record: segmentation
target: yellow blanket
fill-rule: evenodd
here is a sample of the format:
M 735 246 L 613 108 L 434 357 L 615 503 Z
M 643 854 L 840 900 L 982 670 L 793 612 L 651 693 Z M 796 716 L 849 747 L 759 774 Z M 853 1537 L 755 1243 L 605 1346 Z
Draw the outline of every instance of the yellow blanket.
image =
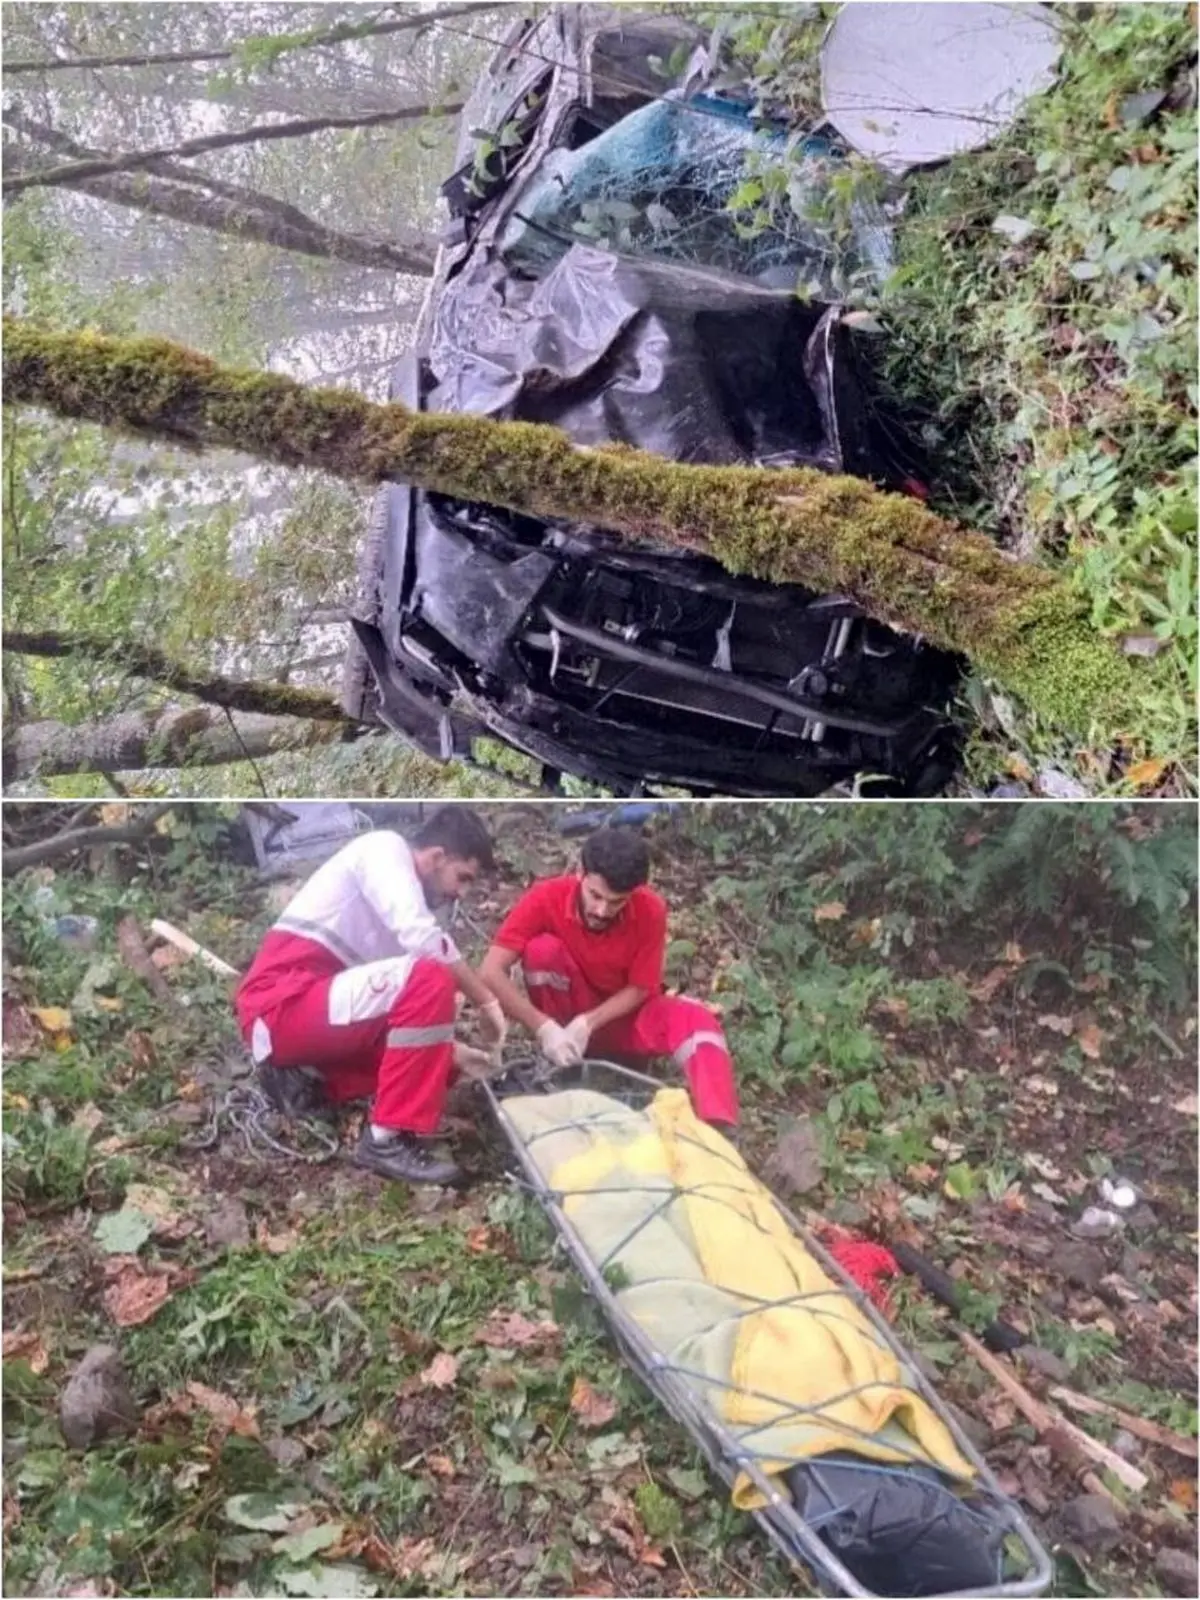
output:
M 849 1450 L 874 1461 L 931 1465 L 966 1484 L 975 1476 L 946 1427 L 914 1387 L 912 1370 L 898 1359 L 847 1295 L 792 1232 L 767 1192 L 722 1135 L 695 1119 L 686 1090 L 663 1089 L 644 1113 L 588 1089 L 510 1099 L 502 1107 L 550 1189 L 562 1193 L 564 1212 L 593 1260 L 605 1270 L 623 1309 L 771 1476 L 829 1451 Z M 744 1472 L 734 1485 L 734 1504 L 750 1510 L 764 1502 L 753 1480 Z

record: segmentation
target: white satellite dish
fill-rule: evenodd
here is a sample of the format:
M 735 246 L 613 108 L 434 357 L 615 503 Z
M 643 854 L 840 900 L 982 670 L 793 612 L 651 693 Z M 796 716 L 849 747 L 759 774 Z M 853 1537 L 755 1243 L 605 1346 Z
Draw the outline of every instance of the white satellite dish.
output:
M 822 51 L 822 97 L 827 118 L 852 147 L 886 169 L 899 172 L 985 145 L 1014 120 L 1027 99 L 1053 84 L 1061 47 L 1057 24 L 1047 8 L 1038 4 L 986 4 L 854 3 L 843 6 L 830 27 Z

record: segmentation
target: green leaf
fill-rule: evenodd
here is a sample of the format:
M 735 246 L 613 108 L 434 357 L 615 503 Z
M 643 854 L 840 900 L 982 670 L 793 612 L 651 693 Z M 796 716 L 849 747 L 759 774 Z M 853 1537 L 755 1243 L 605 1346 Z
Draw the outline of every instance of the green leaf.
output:
M 304 1508 L 304 1502 L 296 1500 L 281 1492 L 252 1492 L 233 1496 L 226 1501 L 224 1510 L 228 1520 L 238 1526 L 253 1530 L 280 1533 L 286 1532 L 294 1519 Z
M 275 1540 L 273 1549 L 297 1562 L 304 1562 L 319 1551 L 337 1542 L 343 1532 L 343 1525 L 339 1523 L 326 1523 L 292 1534 L 286 1534 Z
M 603 1435 L 589 1442 L 587 1446 L 587 1455 L 594 1467 L 616 1470 L 636 1464 L 641 1458 L 640 1446 L 630 1441 L 624 1433 L 615 1432 Z
M 32 1451 L 22 1459 L 14 1474 L 19 1487 L 30 1489 L 43 1488 L 63 1481 L 66 1474 L 66 1457 L 64 1452 L 53 1450 Z
M 707 1480 L 702 1472 L 696 1469 L 671 1468 L 666 1471 L 666 1477 L 678 1494 L 685 1499 L 693 1501 L 702 1499 L 708 1492 Z
M 501 1487 L 509 1487 L 533 1484 L 537 1482 L 537 1474 L 531 1469 L 522 1465 L 507 1455 L 500 1455 L 497 1471 L 497 1481 Z
M 287 1595 L 329 1597 L 333 1600 L 356 1600 L 360 1597 L 377 1596 L 378 1588 L 360 1569 L 347 1565 L 318 1565 L 306 1568 L 282 1569 L 276 1575 L 280 1587 Z
M 946 1189 L 960 1200 L 969 1201 L 975 1198 L 978 1192 L 978 1186 L 976 1175 L 967 1163 L 958 1163 L 947 1169 L 944 1180 Z
M 95 1239 L 106 1252 L 114 1254 L 135 1254 L 150 1237 L 153 1230 L 153 1220 L 135 1207 L 125 1206 L 120 1211 L 103 1216 L 95 1228 Z

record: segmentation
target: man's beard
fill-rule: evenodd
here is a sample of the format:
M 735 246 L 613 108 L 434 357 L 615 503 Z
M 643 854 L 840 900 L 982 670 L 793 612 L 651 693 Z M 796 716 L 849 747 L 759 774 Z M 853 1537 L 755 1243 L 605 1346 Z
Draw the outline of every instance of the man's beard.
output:
M 580 919 L 589 931 L 606 931 L 616 922 L 619 912 L 608 918 L 599 918 L 590 913 L 587 909 L 581 892 L 578 898 L 578 910 Z

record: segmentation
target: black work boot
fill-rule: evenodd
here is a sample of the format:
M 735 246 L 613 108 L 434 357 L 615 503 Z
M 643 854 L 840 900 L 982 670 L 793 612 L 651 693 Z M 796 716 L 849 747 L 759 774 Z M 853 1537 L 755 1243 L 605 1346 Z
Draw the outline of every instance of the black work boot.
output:
M 259 1064 L 256 1070 L 258 1085 L 274 1111 L 291 1119 L 317 1118 L 332 1121 L 333 1111 L 320 1076 L 314 1069 L 300 1068 L 281 1069 L 268 1064 Z
M 429 1141 L 409 1132 L 393 1131 L 384 1136 L 377 1136 L 368 1122 L 363 1128 L 353 1158 L 355 1164 L 389 1178 L 414 1184 L 455 1185 L 462 1180 L 462 1171 L 453 1161 L 439 1156 Z

